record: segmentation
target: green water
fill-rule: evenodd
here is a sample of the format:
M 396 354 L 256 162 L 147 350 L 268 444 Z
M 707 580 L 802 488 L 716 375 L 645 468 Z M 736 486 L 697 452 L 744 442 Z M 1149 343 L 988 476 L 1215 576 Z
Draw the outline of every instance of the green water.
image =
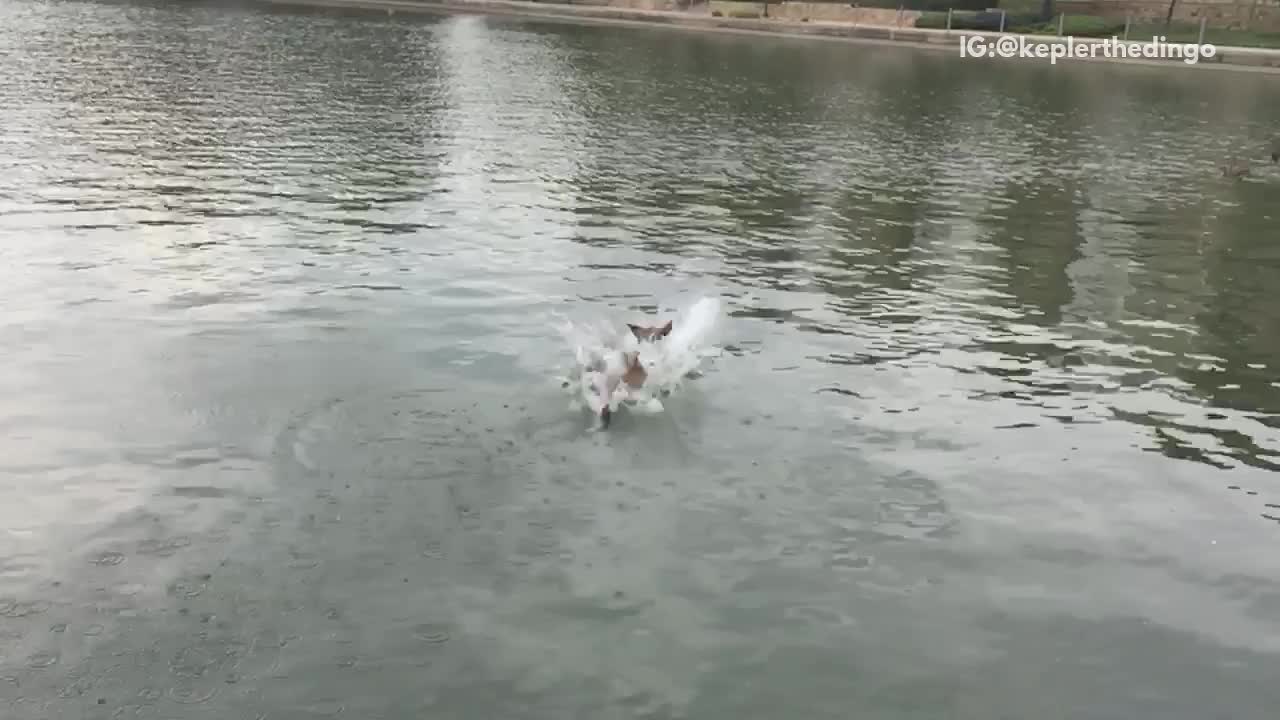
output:
M 1280 706 L 1280 436 L 1279 169 L 1264 157 L 1280 108 L 1280 90 L 1269 76 L 1178 68 L 965 61 L 942 51 L 452 17 L 413 20 L 171 4 L 0 1 L 0 654 L 0 717 L 7 719 L 583 718 L 1091 720 L 1271 720 Z M 723 352 L 654 418 L 623 414 L 606 435 L 569 408 L 557 375 L 571 358 L 552 325 L 557 313 L 643 320 L 707 294 L 724 301 Z M 1247 179 L 1225 180 L 1218 167 L 1233 153 L 1263 161 Z

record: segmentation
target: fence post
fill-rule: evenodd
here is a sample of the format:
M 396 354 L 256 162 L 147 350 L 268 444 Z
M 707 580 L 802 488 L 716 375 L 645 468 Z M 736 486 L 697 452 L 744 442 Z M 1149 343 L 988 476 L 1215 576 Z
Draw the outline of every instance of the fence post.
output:
M 1063 34 L 1065 17 L 1065 12 L 1061 12 L 1058 25 L 1058 35 L 1060 38 Z
M 1001 10 L 1000 33 L 1004 33 L 1006 25 L 1006 17 L 1007 11 L 1002 8 Z
M 950 34 L 952 27 L 952 18 L 953 8 L 948 8 L 947 23 L 946 29 L 948 34 Z
M 1124 40 L 1127 42 L 1129 38 L 1129 34 L 1131 25 L 1131 15 L 1126 14 L 1126 18 L 1124 32 Z
M 1203 47 L 1206 30 L 1207 16 L 1202 14 L 1199 32 L 1198 44 Z

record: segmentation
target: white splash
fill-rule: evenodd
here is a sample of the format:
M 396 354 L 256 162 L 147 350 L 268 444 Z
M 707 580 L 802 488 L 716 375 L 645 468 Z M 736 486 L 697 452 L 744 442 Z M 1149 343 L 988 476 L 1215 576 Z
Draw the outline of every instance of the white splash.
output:
M 671 332 L 659 342 L 653 343 L 632 341 L 648 374 L 645 386 L 655 392 L 673 392 L 693 373 L 699 369 L 704 359 L 715 354 L 714 337 L 720 318 L 720 301 L 716 298 L 701 298 L 683 311 L 674 319 Z
M 697 372 L 705 358 L 718 354 L 713 344 L 720 317 L 721 304 L 718 298 L 704 296 L 673 318 L 671 332 L 658 342 L 642 342 L 633 335 L 624 323 L 592 322 L 563 322 L 560 329 L 573 352 L 576 365 L 566 384 L 573 397 L 572 404 L 576 409 L 587 408 L 594 417 L 600 417 L 606 405 L 612 413 L 624 405 L 641 412 L 656 413 L 665 410 L 660 398 L 676 392 L 685 380 Z M 647 374 L 643 387 L 635 390 L 622 381 L 628 353 L 636 353 Z

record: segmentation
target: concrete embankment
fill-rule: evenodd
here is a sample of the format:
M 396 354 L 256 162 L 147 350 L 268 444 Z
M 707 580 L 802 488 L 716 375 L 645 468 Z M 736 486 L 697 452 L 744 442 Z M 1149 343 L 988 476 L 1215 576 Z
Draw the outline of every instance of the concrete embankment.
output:
M 1053 46 L 1070 42 L 1077 46 L 1107 42 L 1102 39 L 1003 34 L 997 33 L 816 21 L 800 22 L 782 19 L 716 17 L 705 9 L 698 11 L 651 10 L 603 5 L 575 5 L 552 2 L 528 2 L 509 0 L 256 0 L 267 5 L 358 10 L 386 13 L 431 14 L 478 14 L 512 16 L 568 22 L 654 26 L 661 25 L 680 29 L 788 36 L 870 43 L 895 43 L 950 52 L 959 56 L 961 39 L 981 36 L 990 48 L 1001 38 L 1013 38 L 1032 50 L 1043 48 L 1041 57 L 1009 59 L 1046 63 Z M 1072 58 L 1059 57 L 1058 64 L 1077 62 L 1117 62 L 1205 69 L 1229 69 L 1280 72 L 1280 50 L 1236 47 L 1218 47 L 1212 57 L 1199 58 L 1194 64 L 1177 57 L 1155 58 L 1131 51 L 1128 57 L 1107 56 L 1099 49 L 1090 58 L 1078 54 Z M 1134 42 L 1129 45 L 1139 47 L 1145 44 Z

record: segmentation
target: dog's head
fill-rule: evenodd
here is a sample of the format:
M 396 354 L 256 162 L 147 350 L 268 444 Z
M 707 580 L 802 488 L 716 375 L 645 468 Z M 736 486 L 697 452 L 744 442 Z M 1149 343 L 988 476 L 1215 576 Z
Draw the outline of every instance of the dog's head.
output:
M 671 332 L 673 325 L 672 321 L 668 320 L 664 325 L 658 326 L 642 326 L 634 324 L 628 324 L 629 329 L 638 340 L 644 341 L 646 340 L 655 341 L 665 337 Z

